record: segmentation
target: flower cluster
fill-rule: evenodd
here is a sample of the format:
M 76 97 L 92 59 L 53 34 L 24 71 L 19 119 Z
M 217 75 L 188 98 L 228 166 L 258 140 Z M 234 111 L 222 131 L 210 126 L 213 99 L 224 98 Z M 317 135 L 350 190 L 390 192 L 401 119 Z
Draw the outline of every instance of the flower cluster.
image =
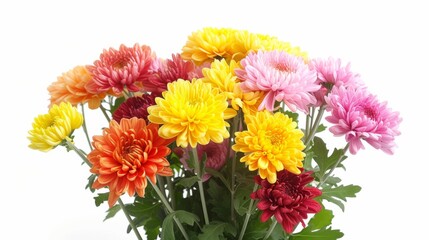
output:
M 147 239 L 299 239 L 305 236 L 312 238 L 339 239 L 345 234 L 331 226 L 332 211 L 325 206 L 328 201 L 343 209 L 347 198 L 355 197 L 360 190 L 358 185 L 342 185 L 341 180 L 332 173 L 343 165 L 348 153 L 355 155 L 367 144 L 388 154 L 393 154 L 401 117 L 373 94 L 364 83 L 360 75 L 352 71 L 350 65 L 334 58 L 312 58 L 299 48 L 272 36 L 234 29 L 206 27 L 189 35 L 180 52 L 171 55 L 170 59 L 160 58 L 149 46 L 137 44 L 106 49 L 91 64 L 79 65 L 64 73 L 47 88 L 50 96 L 49 113 L 35 118 L 28 137 L 32 150 L 48 151 L 60 145 L 74 151 L 88 166 L 89 181 L 87 188 L 94 193 L 97 207 L 107 201 L 110 217 L 120 210 L 126 214 L 129 225 L 138 239 L 142 239 L 140 232 L 143 228 Z M 107 122 L 101 124 L 102 132 L 94 135 L 89 134 L 84 113 L 87 108 L 91 111 L 100 110 Z M 327 129 L 335 137 L 343 137 L 345 146 L 330 151 L 319 133 Z M 77 147 L 75 130 L 82 128 L 89 143 L 87 147 Z M 133 200 L 125 204 L 120 198 L 127 193 Z

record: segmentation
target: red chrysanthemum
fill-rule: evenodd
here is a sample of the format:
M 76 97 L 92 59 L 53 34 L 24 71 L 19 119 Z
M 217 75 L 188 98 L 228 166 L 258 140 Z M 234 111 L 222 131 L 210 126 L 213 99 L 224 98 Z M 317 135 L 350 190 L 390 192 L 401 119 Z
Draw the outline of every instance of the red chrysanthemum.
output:
M 119 122 L 112 120 L 109 127 L 103 130 L 103 135 L 93 136 L 93 142 L 94 150 L 88 154 L 88 160 L 92 163 L 91 172 L 97 175 L 97 179 L 93 183 L 92 188 L 99 189 L 107 186 L 110 189 L 108 203 L 111 208 L 121 195 L 126 192 L 132 197 L 136 192 L 140 197 L 144 197 L 148 176 L 153 183 L 156 183 L 156 175 L 167 176 L 171 176 L 173 173 L 169 163 L 165 157 L 171 152 L 167 145 L 172 142 L 158 136 L 158 125 L 154 124 L 147 125 L 144 119 L 133 118 L 129 119 L 124 118 Z
M 118 122 L 123 118 L 130 118 L 135 117 L 145 119 L 147 123 L 148 110 L 147 112 L 148 107 L 155 104 L 155 99 L 157 95 L 151 94 L 143 94 L 145 95 L 131 97 L 127 99 L 114 111 L 113 115 L 113 119 Z
M 316 187 L 307 186 L 313 179 L 311 170 L 297 175 L 284 170 L 279 172 L 278 171 L 277 180 L 274 184 L 270 184 L 266 179 L 262 179 L 258 176 L 255 177 L 255 182 L 261 186 L 261 188 L 251 194 L 250 198 L 259 200 L 257 206 L 259 210 L 263 211 L 260 221 L 265 222 L 274 215 L 277 221 L 282 224 L 283 229 L 288 233 L 292 233 L 298 223 L 301 223 L 305 227 L 304 219 L 307 219 L 308 214 L 313 214 L 319 212 L 321 209 L 321 205 L 314 198 L 321 195 L 323 193 Z
M 178 54 L 173 54 L 171 59 L 164 59 L 158 58 L 153 61 L 150 72 L 151 73 L 147 80 L 143 84 L 143 89 L 148 92 L 160 93 L 167 90 L 167 84 L 171 82 L 175 81 L 179 79 L 187 80 L 191 80 L 194 78 L 200 78 L 204 75 L 202 75 L 201 66 L 197 66 L 191 61 L 186 61 Z
M 108 50 L 103 50 L 103 52 L 100 56 L 100 59 L 95 61 L 93 65 L 88 66 L 88 69 L 93 76 L 93 80 L 87 87 L 88 90 L 94 93 L 98 93 L 111 92 L 116 95 L 120 95 L 124 89 L 131 92 L 136 92 L 141 90 L 141 82 L 148 77 L 150 67 L 152 63 L 154 55 L 149 46 L 136 44 L 132 47 L 127 47 L 123 44 L 121 44 L 118 50 L 111 48 Z

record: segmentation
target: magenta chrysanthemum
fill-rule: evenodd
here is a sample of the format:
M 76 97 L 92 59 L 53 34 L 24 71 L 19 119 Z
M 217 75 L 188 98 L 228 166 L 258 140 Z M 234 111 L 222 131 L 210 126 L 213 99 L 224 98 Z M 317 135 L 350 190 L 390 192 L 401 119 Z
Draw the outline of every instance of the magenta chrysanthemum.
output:
M 318 58 L 310 61 L 309 65 L 310 69 L 317 70 L 317 79 L 316 83 L 321 85 L 321 89 L 314 93 L 317 100 L 317 105 L 325 104 L 324 98 L 327 94 L 334 86 L 337 87 L 341 86 L 350 87 L 354 87 L 363 86 L 363 83 L 361 79 L 359 74 L 354 73 L 350 70 L 351 66 L 349 62 L 346 66 L 342 65 L 341 59 L 334 59 L 332 56 L 327 59 Z
M 327 121 L 333 124 L 329 129 L 335 136 L 344 136 L 349 145 L 350 152 L 355 155 L 359 149 L 365 149 L 362 140 L 367 142 L 376 149 L 380 149 L 389 154 L 393 154 L 393 148 L 397 146 L 394 141 L 396 136 L 400 135 L 399 124 L 402 120 L 398 112 L 393 111 L 387 106 L 387 102 L 380 103 L 375 95 L 370 94 L 368 90 L 364 88 L 346 88 L 342 86 L 338 88 L 334 88 L 326 99 L 327 105 L 327 110 L 331 115 L 326 117 Z
M 315 70 L 311 70 L 302 58 L 294 56 L 282 51 L 259 51 L 256 53 L 251 53 L 241 61 L 242 69 L 237 69 L 236 74 L 242 82 L 241 86 L 244 92 L 253 91 L 261 91 L 266 93 L 265 97 L 259 107 L 259 110 L 266 109 L 273 112 L 275 101 L 282 101 L 288 106 L 290 110 L 295 112 L 298 109 L 305 112 L 308 112 L 308 104 L 316 104 L 316 99 L 311 93 L 320 89 L 320 85 L 315 83 L 317 78 Z
M 161 93 L 167 89 L 167 84 L 171 82 L 175 81 L 179 79 L 187 80 L 191 80 L 194 78 L 200 78 L 204 75 L 202 75 L 201 67 L 197 66 L 191 61 L 186 61 L 178 54 L 173 54 L 171 59 L 166 59 L 156 58 L 153 63 L 150 70 L 150 75 L 147 80 L 143 84 L 143 88 L 145 91 L 152 92 Z
M 95 61 L 93 65 L 87 67 L 93 76 L 93 80 L 88 87 L 91 92 L 100 93 L 111 91 L 115 94 L 120 94 L 125 89 L 131 92 L 136 92 L 141 90 L 141 82 L 148 77 L 148 73 L 152 62 L 153 54 L 149 46 L 136 44 L 132 47 L 126 47 L 125 45 L 121 44 L 118 50 L 111 48 L 108 50 L 103 50 L 103 54 L 100 54 L 100 59 Z
M 198 158 L 200 162 L 203 158 L 204 154 L 206 155 L 205 167 L 213 169 L 219 171 L 226 163 L 227 158 L 228 160 L 227 154 L 227 150 L 229 146 L 227 138 L 221 143 L 210 142 L 206 145 L 200 145 L 202 144 L 197 145 Z M 180 160 L 186 169 L 190 170 L 189 166 L 188 166 L 187 162 L 190 158 L 189 151 L 191 151 L 190 146 L 181 151 L 182 152 Z M 203 182 L 208 180 L 212 175 L 206 172 L 202 177 Z
M 155 104 L 155 99 L 156 95 L 152 94 L 146 94 L 142 96 L 139 96 L 131 97 L 127 99 L 114 111 L 113 115 L 113 119 L 118 122 L 123 118 L 127 118 L 129 119 L 135 117 L 145 119 L 147 123 L 148 121 L 147 117 L 148 113 L 147 108 Z
M 250 198 L 259 200 L 257 205 L 258 209 L 262 211 L 261 221 L 264 222 L 271 218 L 273 215 L 287 233 L 292 233 L 296 226 L 300 223 L 305 226 L 304 220 L 308 218 L 308 214 L 313 214 L 319 212 L 321 209 L 321 205 L 314 198 L 321 195 L 323 193 L 316 187 L 307 186 L 313 179 L 311 170 L 297 175 L 284 170 L 279 172 L 278 171 L 277 181 L 273 184 L 269 183 L 267 179 L 262 179 L 258 176 L 255 177 L 255 182 L 262 187 L 251 194 Z

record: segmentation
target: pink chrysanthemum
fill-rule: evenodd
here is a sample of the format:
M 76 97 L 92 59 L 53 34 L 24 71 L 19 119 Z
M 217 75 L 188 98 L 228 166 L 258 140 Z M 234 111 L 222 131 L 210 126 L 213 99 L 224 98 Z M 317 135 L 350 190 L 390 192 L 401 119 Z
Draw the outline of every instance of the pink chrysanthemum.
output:
M 320 85 L 315 83 L 317 78 L 315 70 L 311 70 L 302 58 L 294 56 L 282 51 L 259 51 L 256 53 L 251 53 L 241 61 L 242 69 L 237 69 L 236 74 L 243 83 L 241 85 L 244 92 L 253 91 L 258 91 L 267 92 L 258 110 L 265 109 L 273 112 L 275 101 L 283 101 L 294 113 L 298 109 L 305 112 L 308 112 L 308 104 L 316 104 L 316 99 L 311 93 L 320 89 Z
M 323 193 L 316 187 L 307 186 L 313 179 L 311 170 L 297 175 L 284 170 L 279 172 L 278 171 L 277 181 L 273 184 L 269 183 L 267 179 L 262 179 L 258 176 L 255 177 L 255 182 L 262 187 L 249 195 L 253 199 L 258 199 L 259 201 L 257 205 L 258 209 L 262 211 L 261 221 L 264 222 L 271 218 L 273 215 L 287 233 L 292 233 L 295 228 L 300 222 L 305 227 L 304 220 L 308 218 L 308 214 L 313 214 L 319 212 L 321 209 L 321 205 L 314 198 L 321 195 Z
M 201 71 L 202 66 L 197 66 L 191 61 L 186 61 L 178 54 L 173 54 L 171 59 L 165 59 L 157 58 L 154 60 L 150 70 L 150 75 L 147 80 L 143 84 L 143 88 L 145 91 L 152 92 L 161 93 L 167 89 L 167 84 L 174 81 L 179 80 L 177 79 L 191 80 L 194 78 L 202 78 L 202 69 Z
M 327 59 L 318 58 L 310 61 L 309 64 L 310 69 L 317 70 L 317 79 L 316 83 L 321 85 L 321 89 L 314 93 L 317 100 L 316 106 L 319 106 L 325 103 L 324 98 L 334 86 L 337 87 L 341 86 L 350 87 L 358 87 L 364 85 L 361 79 L 359 74 L 353 73 L 350 69 L 351 67 L 349 62 L 346 66 L 342 66 L 341 59 L 334 59 L 332 56 Z
M 216 170 L 220 170 L 225 165 L 227 158 L 227 150 L 229 145 L 227 138 L 221 143 L 216 143 L 212 141 L 206 145 L 200 145 L 202 144 L 197 145 L 197 150 L 199 162 L 203 159 L 203 155 L 206 154 L 206 158 L 205 167 L 210 168 Z M 189 166 L 188 166 L 187 162 L 190 158 L 189 151 L 191 151 L 190 147 L 184 149 L 182 148 L 180 160 L 186 169 L 190 170 Z M 203 182 L 208 180 L 212 175 L 206 172 L 202 177 Z
M 148 121 L 147 117 L 148 113 L 147 108 L 155 104 L 155 97 L 158 95 L 150 94 L 146 94 L 142 96 L 137 96 L 131 97 L 127 99 L 114 111 L 113 115 L 113 119 L 117 121 L 118 123 L 123 118 L 127 118 L 129 119 L 135 117 L 145 119 L 147 123 Z
M 402 120 L 398 112 L 393 111 L 387 107 L 387 102 L 380 103 L 376 97 L 368 92 L 366 88 L 346 88 L 342 86 L 338 88 L 333 88 L 332 92 L 325 98 L 327 103 L 327 110 L 331 115 L 326 117 L 326 120 L 334 125 L 328 129 L 336 136 L 344 136 L 349 145 L 350 152 L 355 155 L 359 149 L 365 149 L 362 140 L 367 142 L 376 149 L 380 149 L 389 154 L 393 154 L 393 148 L 397 146 L 394 142 L 396 136 L 400 135 L 399 124 Z
M 93 65 L 87 66 L 93 76 L 93 80 L 89 86 L 87 86 L 88 90 L 95 93 L 100 93 L 112 91 L 112 94 L 120 95 L 124 89 L 131 92 L 136 92 L 141 90 L 141 82 L 146 79 L 152 62 L 153 54 L 149 46 L 136 44 L 132 47 L 127 47 L 121 43 L 119 50 L 111 48 L 108 50 L 103 50 L 103 54 L 100 54 L 100 59 L 95 61 Z

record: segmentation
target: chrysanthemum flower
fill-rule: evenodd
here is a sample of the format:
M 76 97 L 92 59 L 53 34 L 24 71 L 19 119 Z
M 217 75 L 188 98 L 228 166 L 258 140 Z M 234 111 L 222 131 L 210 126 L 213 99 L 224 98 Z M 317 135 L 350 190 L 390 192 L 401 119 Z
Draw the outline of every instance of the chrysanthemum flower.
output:
M 262 187 L 251 194 L 250 197 L 259 201 L 257 205 L 258 209 L 262 211 L 261 221 L 264 222 L 274 216 L 276 219 L 287 233 L 291 234 L 295 228 L 300 222 L 305 228 L 305 224 L 304 220 L 308 218 L 308 214 L 315 214 L 321 210 L 321 204 L 317 202 L 314 198 L 321 195 L 322 193 L 318 188 L 309 186 L 307 185 L 313 181 L 312 172 L 310 171 L 296 175 L 285 170 L 278 172 L 278 178 L 275 184 L 256 176 L 254 181 Z
M 316 59 L 312 59 L 309 63 L 309 68 L 317 71 L 317 79 L 316 83 L 321 85 L 321 89 L 314 93 L 317 100 L 317 105 L 325 104 L 324 98 L 330 91 L 334 86 L 337 87 L 342 86 L 355 88 L 364 85 L 361 79 L 359 74 L 353 73 L 350 68 L 351 67 L 349 62 L 346 66 L 342 66 L 341 59 L 335 59 L 331 57 L 327 59 L 318 58 Z
M 179 54 L 174 54 L 171 59 L 166 59 L 156 58 L 153 63 L 150 72 L 148 79 L 143 82 L 143 89 L 148 92 L 162 93 L 163 91 L 167 90 L 167 84 L 174 81 L 179 80 L 177 79 L 191 80 L 194 78 L 198 78 L 202 77 L 201 68 L 197 66 L 191 61 L 187 61 L 183 60 Z
M 299 174 L 301 172 L 299 168 L 303 167 L 302 161 L 306 155 L 303 151 L 305 147 L 301 139 L 304 135 L 302 131 L 297 128 L 297 123 L 287 116 L 279 112 L 274 114 L 265 110 L 260 112 L 257 112 L 255 116 L 248 115 L 246 119 L 248 130 L 235 133 L 235 143 L 232 147 L 233 150 L 245 153 L 245 156 L 240 159 L 240 162 L 244 162 L 248 166 L 250 171 L 258 170 L 258 174 L 264 179 L 266 179 L 271 183 L 275 183 L 277 179 L 277 172 L 285 169 L 295 174 Z
M 150 106 L 155 104 L 155 97 L 157 97 L 157 95 L 153 94 L 145 94 L 141 96 L 136 96 L 128 98 L 114 111 L 112 118 L 119 123 L 122 118 L 131 118 L 135 117 L 144 119 L 148 121 L 147 117 L 148 115 L 147 108 Z
M 121 43 L 119 49 L 110 48 L 109 50 L 104 50 L 99 59 L 95 61 L 93 65 L 87 66 L 93 77 L 93 79 L 88 86 L 88 91 L 95 93 L 102 93 L 111 91 L 114 95 L 120 95 L 124 89 L 131 92 L 136 92 L 141 90 L 141 82 L 145 80 L 148 76 L 150 67 L 154 56 L 149 46 L 136 44 L 132 47 L 128 47 L 122 44 Z
M 260 50 L 268 51 L 275 50 L 284 51 L 288 53 L 296 56 L 301 57 L 305 60 L 307 59 L 307 53 L 302 51 L 301 51 L 299 47 L 292 47 L 291 43 L 281 41 L 276 37 L 273 36 L 254 33 L 244 30 L 240 31 L 236 31 L 234 35 L 234 41 L 232 44 L 233 60 L 239 61 L 245 57 L 252 52 L 256 52 Z
M 92 79 L 91 75 L 85 66 L 77 66 L 72 69 L 58 77 L 56 82 L 53 82 L 48 88 L 50 96 L 50 107 L 54 104 L 59 104 L 62 102 L 70 102 L 74 106 L 81 104 L 88 103 L 88 107 L 91 109 L 95 109 L 99 107 L 106 94 L 104 93 L 97 94 L 91 93 L 87 91 L 86 86 Z
M 28 138 L 31 142 L 29 146 L 30 148 L 46 152 L 57 146 L 64 140 L 69 140 L 70 135 L 83 124 L 83 116 L 79 113 L 77 109 L 68 102 L 62 102 L 58 105 L 54 104 L 49 110 L 47 114 L 40 115 L 35 118 L 32 124 L 32 131 L 30 129 Z
M 304 63 L 303 59 L 289 54 L 282 51 L 271 51 L 267 52 L 259 51 L 256 53 L 251 53 L 241 61 L 242 69 L 237 69 L 236 73 L 239 79 L 243 81 L 241 86 L 244 92 L 253 91 L 261 91 L 266 93 L 265 97 L 259 107 L 259 110 L 266 109 L 273 112 L 275 101 L 282 101 L 288 106 L 290 110 L 295 112 L 298 109 L 305 112 L 308 112 L 308 104 L 316 104 L 316 99 L 311 93 L 319 89 L 320 85 L 316 84 L 316 71 L 309 69 L 307 64 Z
M 204 154 L 206 155 L 205 167 L 210 168 L 216 170 L 221 170 L 226 163 L 227 159 L 227 150 L 229 146 L 229 142 L 226 138 L 222 143 L 218 143 L 210 142 L 206 145 L 198 145 L 197 148 L 198 158 L 200 162 L 203 158 Z M 189 153 L 192 149 L 188 148 L 184 149 L 180 160 L 186 169 L 191 170 L 186 162 L 191 158 Z M 204 182 L 211 178 L 211 174 L 205 173 L 202 177 L 202 181 Z
M 195 32 L 194 32 L 189 36 L 187 41 L 185 45 L 182 49 L 181 55 L 183 59 L 188 60 L 192 60 L 198 65 L 199 65 L 205 62 L 210 62 L 216 59 L 225 58 L 228 62 L 231 58 L 233 53 L 231 49 L 232 45 L 234 41 L 234 34 L 236 30 L 228 28 L 219 28 L 207 27 Z
M 93 137 L 93 142 L 94 150 L 88 154 L 88 160 L 92 163 L 91 172 L 97 175 L 92 187 L 98 189 L 108 186 L 109 190 L 108 204 L 111 208 L 123 193 L 127 192 L 129 196 L 133 196 L 136 192 L 140 197 L 144 197 L 147 184 L 147 177 L 154 183 L 156 183 L 156 175 L 167 176 L 172 176 L 172 170 L 166 156 L 171 153 L 168 144 L 172 142 L 158 136 L 158 125 L 154 124 L 147 125 L 144 119 L 133 118 L 129 119 L 123 118 L 119 123 L 113 120 L 110 123 L 109 128 L 105 128 L 102 135 Z
M 394 141 L 396 136 L 400 135 L 399 124 L 402 120 L 398 112 L 393 111 L 387 106 L 387 102 L 381 102 L 365 88 L 346 88 L 343 86 L 333 89 L 326 99 L 327 105 L 327 111 L 331 114 L 325 118 L 329 122 L 333 124 L 329 129 L 335 136 L 344 136 L 349 145 L 350 152 L 355 155 L 359 149 L 365 149 L 362 140 L 367 142 L 376 149 L 380 149 L 389 154 L 393 154 L 393 150 L 396 146 Z
M 211 84 L 213 88 L 217 88 L 221 93 L 226 95 L 228 100 L 233 108 L 233 109 L 238 110 L 242 108 L 244 113 L 255 112 L 257 111 L 257 108 L 262 101 L 263 93 L 259 91 L 255 92 L 248 92 L 244 93 L 240 87 L 240 83 L 235 74 L 235 69 L 239 68 L 239 65 L 236 61 L 232 60 L 229 63 L 224 59 L 220 60 L 214 60 L 211 64 L 210 68 L 203 68 L 203 74 L 205 76 L 201 79 L 205 82 Z
M 155 98 L 156 104 L 148 108 L 149 115 L 148 118 L 152 123 L 162 124 L 159 130 L 159 136 L 166 138 L 176 138 L 176 142 L 177 146 L 186 147 L 190 145 L 195 148 L 198 143 L 204 145 L 212 141 L 220 144 L 224 139 L 230 137 L 227 128 L 230 125 L 224 120 L 234 117 L 236 113 L 235 110 L 228 108 L 228 103 L 225 95 L 219 93 L 217 89 L 213 89 L 211 85 L 200 80 L 193 79 L 192 82 L 180 79 L 175 82 L 169 83 L 167 91 L 163 92 L 163 98 Z

